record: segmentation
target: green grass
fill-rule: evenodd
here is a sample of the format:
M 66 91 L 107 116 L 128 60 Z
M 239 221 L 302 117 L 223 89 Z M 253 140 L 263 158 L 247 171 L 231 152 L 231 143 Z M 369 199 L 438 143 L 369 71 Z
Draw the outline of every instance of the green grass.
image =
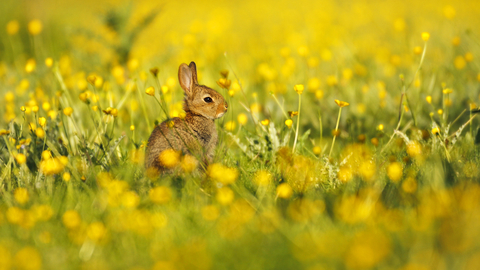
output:
M 264 10 L 264 4 L 248 2 L 233 6 L 215 1 L 186 8 L 173 4 L 153 8 L 149 1 L 106 8 L 91 2 L 71 3 L 79 14 L 68 14 L 70 9 L 48 2 L 37 14 L 43 27 L 37 35 L 28 23 L 37 18 L 20 10 L 35 5 L 30 0 L 16 4 L 10 1 L 0 5 L 0 38 L 0 136 L 0 269 L 429 269 L 476 269 L 480 264 L 478 233 L 480 229 L 479 140 L 477 112 L 480 78 L 476 4 L 436 6 L 412 2 L 408 11 L 383 1 L 345 6 L 343 2 L 299 3 L 278 2 L 272 10 Z M 200 82 L 221 92 L 230 106 L 227 114 L 216 121 L 220 139 L 213 164 L 199 164 L 194 172 L 183 172 L 184 155 L 170 161 L 176 164 L 172 173 L 159 175 L 144 168 L 144 156 L 147 139 L 156 124 L 182 114 L 182 91 L 176 78 L 179 64 L 196 61 Z M 340 120 L 336 99 L 350 103 L 342 108 Z M 305 85 L 300 101 L 294 85 Z M 144 92 L 151 86 L 157 92 L 155 98 Z M 425 30 L 432 34 L 428 42 L 421 39 Z M 240 20 L 246 14 L 251 14 L 251 21 Z M 284 10 L 296 10 L 289 16 Z M 52 65 L 44 64 L 51 57 Z

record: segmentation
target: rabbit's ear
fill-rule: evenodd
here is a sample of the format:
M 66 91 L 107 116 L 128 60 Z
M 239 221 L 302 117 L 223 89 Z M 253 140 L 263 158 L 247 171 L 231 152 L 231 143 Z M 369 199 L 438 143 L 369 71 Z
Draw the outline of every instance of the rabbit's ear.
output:
M 182 87 L 187 95 L 187 96 L 191 96 L 192 94 L 192 90 L 194 81 L 193 78 L 192 69 L 184 63 L 182 63 L 179 68 L 178 76 L 181 87 Z M 196 73 L 195 75 L 195 80 L 196 78 Z
M 195 62 L 192 61 L 189 65 L 190 68 L 192 72 L 193 83 L 196 84 L 198 84 L 197 73 L 196 65 Z

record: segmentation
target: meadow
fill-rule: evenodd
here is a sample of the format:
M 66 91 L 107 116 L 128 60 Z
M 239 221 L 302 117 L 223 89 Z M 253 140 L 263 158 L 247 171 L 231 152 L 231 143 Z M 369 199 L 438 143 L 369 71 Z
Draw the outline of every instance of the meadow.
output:
M 480 6 L 474 1 L 364 1 L 323 0 L 319 1 L 151 1 L 5 0 L 0 2 L 0 270 L 7 269 L 172 269 L 391 269 L 414 270 L 439 269 L 480 269 L 480 139 L 478 114 L 480 102 Z M 144 167 L 146 143 L 155 125 L 175 117 L 184 117 L 182 90 L 178 81 L 178 65 L 196 61 L 200 83 L 218 90 L 229 103 L 228 113 L 216 121 L 219 138 L 214 161 L 206 165 L 189 155 L 172 151 L 161 154 L 161 162 L 173 171 L 167 175 Z

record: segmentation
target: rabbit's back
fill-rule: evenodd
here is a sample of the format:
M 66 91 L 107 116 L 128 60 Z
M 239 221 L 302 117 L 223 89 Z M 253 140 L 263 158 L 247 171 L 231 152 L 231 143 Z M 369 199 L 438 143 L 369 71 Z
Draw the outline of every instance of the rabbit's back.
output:
M 187 115 L 186 119 L 176 118 L 172 118 L 173 126 L 166 121 L 156 126 L 151 135 L 148 142 L 145 164 L 147 168 L 152 167 L 152 166 L 158 169 L 163 169 L 159 159 L 160 153 L 167 149 L 172 149 L 180 151 L 185 154 L 190 154 L 201 157 L 205 156 L 210 160 L 213 155 L 214 148 L 217 142 L 217 134 L 213 120 L 212 120 L 210 125 L 205 123 L 205 119 L 203 119 L 198 116 Z

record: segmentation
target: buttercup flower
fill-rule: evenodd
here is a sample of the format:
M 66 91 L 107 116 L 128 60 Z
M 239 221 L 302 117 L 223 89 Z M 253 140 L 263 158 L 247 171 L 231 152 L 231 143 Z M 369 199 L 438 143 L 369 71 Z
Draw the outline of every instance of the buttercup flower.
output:
M 350 105 L 349 104 L 348 102 L 342 101 L 335 99 L 335 103 L 340 107 L 342 108 Z
M 297 84 L 299 85 L 295 85 L 294 88 L 295 92 L 296 92 L 300 95 L 303 93 L 304 89 L 304 85 L 302 84 Z

